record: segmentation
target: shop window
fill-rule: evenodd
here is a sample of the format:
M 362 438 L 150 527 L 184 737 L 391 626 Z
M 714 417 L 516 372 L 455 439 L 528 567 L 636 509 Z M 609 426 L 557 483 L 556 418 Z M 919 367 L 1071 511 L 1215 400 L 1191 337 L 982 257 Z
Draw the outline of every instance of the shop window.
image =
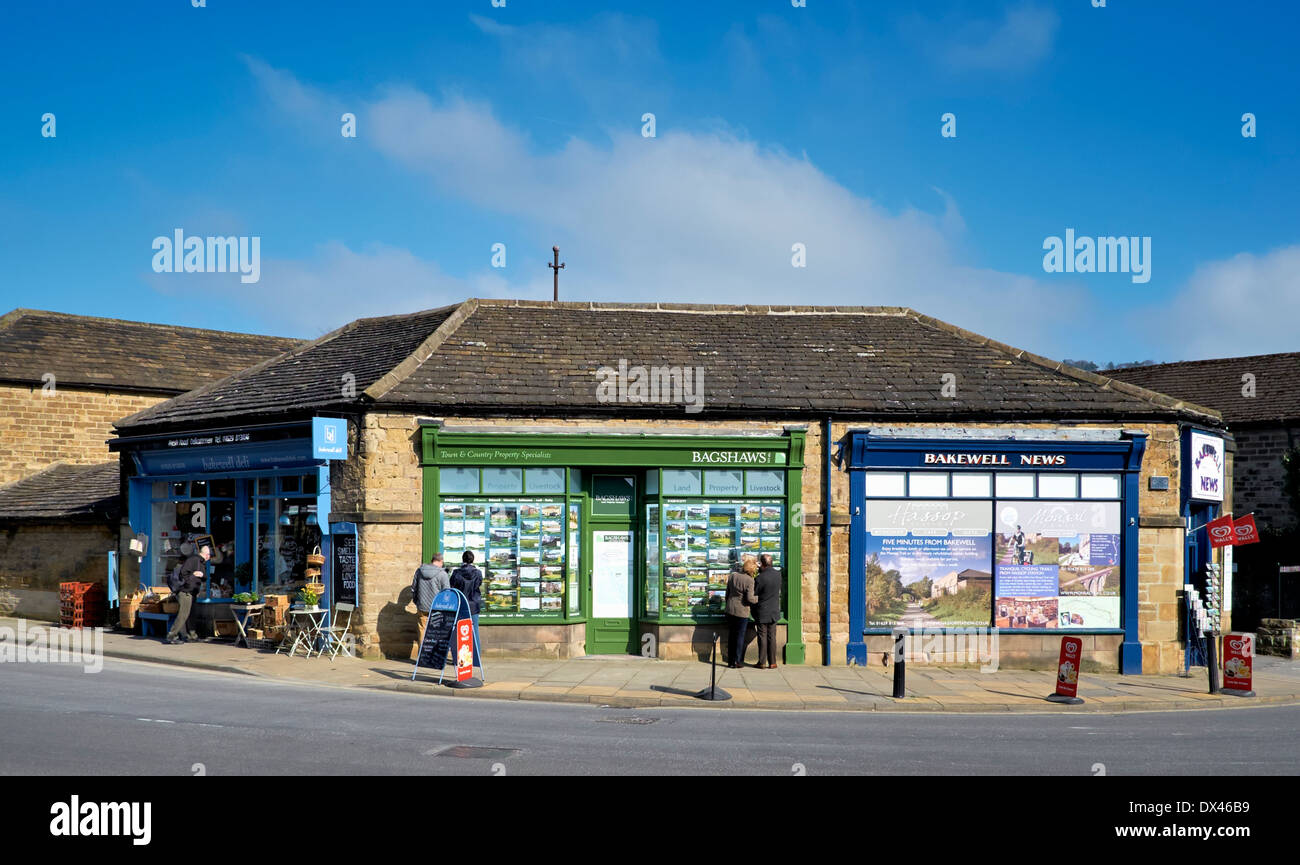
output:
M 564 494 L 564 469 L 560 468 L 525 469 L 525 492 L 532 494 Z
M 1081 497 L 1089 499 L 1119 498 L 1121 494 L 1120 476 L 1116 474 L 1083 474 L 1081 478 Z
M 908 496 L 915 498 L 948 498 L 948 474 L 944 472 L 910 472 L 908 480 Z
M 660 536 L 659 506 L 650 504 L 646 509 L 645 554 L 646 562 L 644 600 L 645 613 L 650 616 L 657 616 L 660 610 L 660 592 L 662 580 L 660 557 L 661 547 L 659 542 Z
M 743 472 L 739 470 L 711 470 L 704 473 L 704 494 L 714 496 L 740 496 L 744 494 Z
M 570 494 L 580 494 L 582 491 L 582 474 L 580 470 L 576 469 L 568 469 L 569 481 L 569 485 L 568 490 Z
M 257 493 L 260 495 L 269 495 L 271 492 L 271 478 L 262 477 L 257 480 Z
M 500 616 L 562 616 L 565 609 L 566 578 L 576 593 L 578 569 L 576 551 L 571 565 L 566 572 L 566 539 L 577 540 L 577 512 L 570 512 L 567 527 L 563 503 L 538 500 L 484 500 L 440 503 L 441 545 L 447 561 L 459 561 L 465 551 L 473 552 L 476 564 L 485 572 L 484 614 Z
M 451 468 L 445 467 L 439 469 L 439 489 L 442 494 L 477 494 L 480 490 L 480 477 L 479 470 L 475 468 Z
M 771 554 L 776 567 L 783 567 L 784 506 L 780 501 L 734 500 L 681 500 L 664 502 L 663 532 L 660 546 L 663 581 L 661 612 L 663 616 L 687 618 L 722 615 L 724 611 L 727 576 L 744 555 Z
M 188 482 L 173 482 L 172 485 L 171 495 L 176 498 L 183 498 L 188 496 Z
M 988 473 L 958 473 L 951 474 L 952 497 L 957 498 L 991 498 L 993 493 L 992 488 L 992 475 Z
M 302 476 L 301 485 L 301 492 L 305 495 L 316 495 L 318 492 L 318 477 L 314 474 Z
M 236 492 L 236 482 L 232 479 L 222 479 L 211 481 L 211 495 L 215 497 L 234 499 Z
M 1043 473 L 1038 475 L 1038 497 L 1043 498 L 1054 498 L 1061 499 L 1078 497 L 1078 476 L 1074 474 Z
M 645 491 L 647 495 L 658 495 L 658 483 L 659 469 L 651 469 L 646 472 L 645 487 Z
M 483 468 L 482 473 L 482 489 L 485 494 L 493 493 L 498 494 L 518 494 L 523 492 L 523 470 L 518 468 Z
M 785 496 L 785 473 L 780 471 L 750 470 L 745 472 L 746 496 Z
M 663 469 L 663 495 L 699 495 L 702 491 L 702 472 L 698 470 L 687 470 Z
M 568 523 L 569 541 L 566 553 L 566 560 L 568 583 L 568 610 L 571 615 L 581 614 L 581 599 L 579 586 L 580 580 L 580 536 L 580 523 L 581 505 L 573 502 L 569 507 Z
M 322 540 L 314 498 L 277 498 L 259 501 L 257 538 L 258 550 L 258 587 L 264 591 L 271 585 L 281 586 L 287 592 L 289 583 L 299 583 L 318 578 L 319 574 L 307 574 L 306 556 L 314 551 Z
M 905 494 L 906 482 L 906 475 L 902 472 L 867 472 L 865 476 L 866 492 L 867 497 L 901 497 Z
M 299 476 L 284 476 L 279 479 L 280 492 L 288 494 L 295 494 L 300 492 L 301 484 L 301 480 Z
M 208 483 L 205 481 L 191 481 L 189 495 L 194 498 L 205 498 L 208 494 Z
M 1034 475 L 1030 474 L 1008 473 L 996 473 L 996 492 L 998 497 L 1032 498 L 1034 494 Z

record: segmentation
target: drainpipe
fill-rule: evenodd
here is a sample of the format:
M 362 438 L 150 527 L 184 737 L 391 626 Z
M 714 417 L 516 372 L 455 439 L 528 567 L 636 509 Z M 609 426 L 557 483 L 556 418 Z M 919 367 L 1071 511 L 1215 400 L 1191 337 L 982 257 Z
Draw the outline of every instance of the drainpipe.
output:
M 823 448 L 825 456 L 825 470 L 823 500 L 824 508 L 824 552 L 823 561 L 824 573 L 823 634 L 823 666 L 831 666 L 831 645 L 830 641 L 831 619 L 831 586 L 832 580 L 831 557 L 831 543 L 832 529 L 831 524 L 832 464 L 832 423 L 829 415 L 824 420 L 823 439 Z

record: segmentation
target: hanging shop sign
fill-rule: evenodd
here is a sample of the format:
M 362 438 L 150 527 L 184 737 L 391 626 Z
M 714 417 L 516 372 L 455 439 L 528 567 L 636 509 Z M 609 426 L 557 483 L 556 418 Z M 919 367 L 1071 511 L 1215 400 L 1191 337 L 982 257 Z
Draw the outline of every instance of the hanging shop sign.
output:
M 1206 501 L 1222 502 L 1224 497 L 1225 458 L 1223 438 L 1192 430 L 1189 434 L 1190 448 L 1189 460 L 1190 472 L 1190 486 L 1188 493 L 1191 498 Z
M 321 460 L 347 459 L 347 424 L 346 419 L 315 417 L 312 420 L 312 453 L 315 458 Z
M 1233 545 L 1239 545 L 1257 543 L 1260 538 L 1253 514 L 1249 514 L 1233 521 Z
M 1227 514 L 1205 524 L 1211 548 L 1219 548 L 1231 546 L 1234 542 L 1233 518 L 1231 514 Z

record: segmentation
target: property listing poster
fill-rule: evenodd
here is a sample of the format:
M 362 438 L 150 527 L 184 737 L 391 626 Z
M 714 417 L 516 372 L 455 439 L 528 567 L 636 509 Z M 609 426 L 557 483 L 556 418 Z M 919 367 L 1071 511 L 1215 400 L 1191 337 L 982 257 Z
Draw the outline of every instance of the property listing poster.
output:
M 484 573 L 483 595 L 486 615 L 564 615 L 566 538 L 564 504 L 556 501 L 519 499 L 508 501 L 445 500 L 441 507 L 441 544 L 449 571 L 457 566 L 465 550 L 475 553 L 475 563 Z
M 866 532 L 866 627 L 883 628 L 901 624 L 912 629 L 989 626 L 992 595 L 992 503 L 988 501 L 942 501 L 868 500 L 865 506 Z
M 784 508 L 781 502 L 736 499 L 690 500 L 668 499 L 664 504 L 663 563 L 664 578 L 663 613 L 670 616 L 720 615 L 725 612 L 726 587 L 729 574 L 746 555 L 771 554 L 775 568 L 783 568 Z
M 995 565 L 995 625 L 1001 629 L 1120 628 L 1120 599 L 1120 506 L 1118 502 L 999 501 L 997 505 Z

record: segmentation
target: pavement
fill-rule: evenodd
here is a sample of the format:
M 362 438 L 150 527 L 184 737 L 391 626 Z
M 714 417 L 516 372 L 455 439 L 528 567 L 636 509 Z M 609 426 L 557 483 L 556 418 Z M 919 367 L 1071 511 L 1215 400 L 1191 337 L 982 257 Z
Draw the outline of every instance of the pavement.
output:
M 892 699 L 892 671 L 883 667 L 781 666 L 774 670 L 717 668 L 718 685 L 733 697 L 724 703 L 701 700 L 695 695 L 710 685 L 710 665 L 696 661 L 668 661 L 628 656 L 595 656 L 568 660 L 490 659 L 481 688 L 463 689 L 439 685 L 437 673 L 422 669 L 412 682 L 412 662 L 277 655 L 270 651 L 237 647 L 224 639 L 167 646 L 161 640 L 108 631 L 102 636 L 105 657 L 246 675 L 292 683 L 404 692 L 454 699 L 540 701 L 634 708 L 690 706 L 779 710 L 984 713 L 1022 713 L 1135 712 L 1300 704 L 1300 662 L 1257 657 L 1253 698 L 1209 694 L 1206 670 L 1194 667 L 1189 676 L 1127 676 L 1084 672 L 1078 685 L 1082 705 L 1053 704 L 1045 699 L 1055 688 L 1054 672 L 1008 669 L 983 674 L 977 669 L 908 663 L 906 698 Z M 41 643 L 52 626 L 43 622 L 26 623 L 29 642 Z M 0 634 L 19 633 L 20 620 L 0 618 Z

